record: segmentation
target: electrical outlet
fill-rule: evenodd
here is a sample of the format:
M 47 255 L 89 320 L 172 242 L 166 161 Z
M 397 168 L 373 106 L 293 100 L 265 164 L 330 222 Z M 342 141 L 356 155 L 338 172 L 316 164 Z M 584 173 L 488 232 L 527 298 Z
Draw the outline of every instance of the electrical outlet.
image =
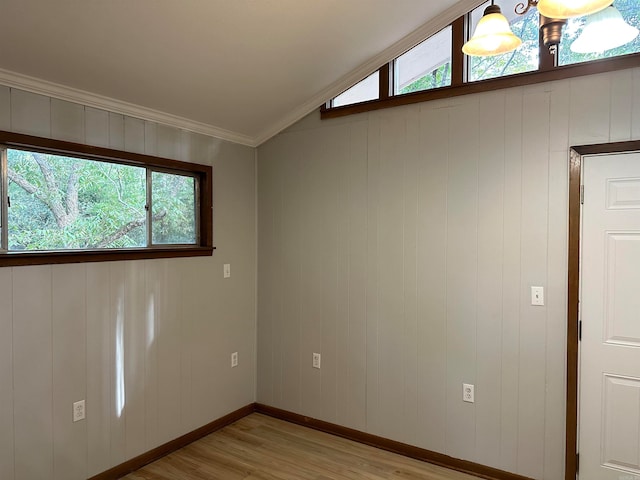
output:
M 470 384 L 463 384 L 463 401 L 466 402 L 470 403 L 474 403 L 475 399 L 474 398 L 474 385 Z
M 231 355 L 231 367 L 237 367 L 238 365 L 238 352 L 233 352 Z
M 73 403 L 73 422 L 77 422 L 85 419 L 85 400 L 83 400 Z
M 313 353 L 313 360 L 312 364 L 313 368 L 320 369 L 321 367 L 321 354 L 319 353 Z

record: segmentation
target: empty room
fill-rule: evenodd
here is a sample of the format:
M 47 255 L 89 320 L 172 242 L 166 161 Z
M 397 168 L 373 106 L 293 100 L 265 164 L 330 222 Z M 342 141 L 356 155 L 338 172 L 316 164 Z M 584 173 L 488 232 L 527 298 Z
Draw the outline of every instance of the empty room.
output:
M 0 480 L 478 480 L 636 480 L 640 478 L 640 11 L 639 0 L 440 0 L 356 0 L 350 1 L 232 0 L 1 0 L 0 53 Z

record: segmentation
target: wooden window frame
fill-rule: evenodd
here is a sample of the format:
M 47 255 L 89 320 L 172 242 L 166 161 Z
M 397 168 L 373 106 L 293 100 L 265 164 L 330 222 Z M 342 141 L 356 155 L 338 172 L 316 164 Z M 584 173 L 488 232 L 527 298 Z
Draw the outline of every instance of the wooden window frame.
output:
M 157 245 L 135 248 L 115 249 L 31 251 L 0 251 L 0 267 L 15 266 L 132 260 L 182 257 L 211 256 L 215 248 L 212 243 L 213 235 L 212 229 L 213 219 L 212 211 L 213 171 L 211 166 L 192 163 L 94 146 L 44 138 L 4 131 L 0 131 L 0 144 L 7 147 L 59 155 L 71 156 L 78 158 L 146 168 L 154 170 L 188 175 L 197 178 L 198 184 L 196 203 L 199 207 L 196 216 L 199 236 L 196 245 Z
M 383 84 L 382 78 L 389 80 L 389 72 L 393 67 L 394 60 L 380 67 L 380 99 L 331 108 L 331 101 L 320 107 L 321 119 L 335 118 L 382 109 L 477 93 L 522 86 L 637 67 L 640 63 L 640 53 L 631 54 L 562 66 L 557 65 L 557 56 L 551 55 L 544 45 L 540 33 L 539 48 L 540 60 L 538 70 L 489 79 L 470 82 L 467 79 L 467 60 L 462 51 L 462 47 L 468 34 L 468 14 L 460 17 L 450 24 L 452 28 L 451 86 L 397 95 L 389 95 L 393 85 Z

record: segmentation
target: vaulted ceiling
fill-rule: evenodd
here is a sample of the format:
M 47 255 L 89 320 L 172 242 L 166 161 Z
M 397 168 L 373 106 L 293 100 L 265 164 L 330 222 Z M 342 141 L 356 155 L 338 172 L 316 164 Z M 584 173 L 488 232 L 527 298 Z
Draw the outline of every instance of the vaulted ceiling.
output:
M 475 0 L 222 0 L 0 0 L 0 83 L 23 88 L 131 114 L 147 117 L 250 145 L 257 145 L 305 115 L 342 90 L 477 4 Z

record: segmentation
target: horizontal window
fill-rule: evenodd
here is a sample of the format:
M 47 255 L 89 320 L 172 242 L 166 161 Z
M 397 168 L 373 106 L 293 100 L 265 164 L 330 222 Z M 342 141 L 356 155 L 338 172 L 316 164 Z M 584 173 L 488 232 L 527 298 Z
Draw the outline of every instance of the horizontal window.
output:
M 1 211 L 0 220 L 0 265 L 13 265 L 25 263 L 47 263 L 198 255 L 211 254 L 211 167 L 118 151 L 0 132 Z
M 616 0 L 607 8 L 590 15 L 564 20 L 545 19 L 536 8 L 537 2 L 514 0 L 502 0 L 497 3 L 486 1 L 394 60 L 384 65 L 374 74 L 321 107 L 321 118 L 325 119 L 438 99 L 557 80 L 636 67 L 640 61 L 640 10 L 638 0 Z M 472 37 L 482 17 L 488 20 L 481 24 L 480 35 Z M 514 50 L 500 49 L 503 43 L 520 46 Z M 492 5 L 492 10 L 485 18 L 486 8 Z M 493 27 L 499 27 L 499 31 L 489 34 Z M 509 51 L 502 54 L 490 54 L 497 51 Z M 463 48 L 472 55 L 463 55 Z M 362 94 L 366 82 L 366 94 Z
M 377 71 L 333 99 L 331 103 L 333 107 L 343 106 L 366 101 L 378 99 L 379 97 L 379 71 Z

